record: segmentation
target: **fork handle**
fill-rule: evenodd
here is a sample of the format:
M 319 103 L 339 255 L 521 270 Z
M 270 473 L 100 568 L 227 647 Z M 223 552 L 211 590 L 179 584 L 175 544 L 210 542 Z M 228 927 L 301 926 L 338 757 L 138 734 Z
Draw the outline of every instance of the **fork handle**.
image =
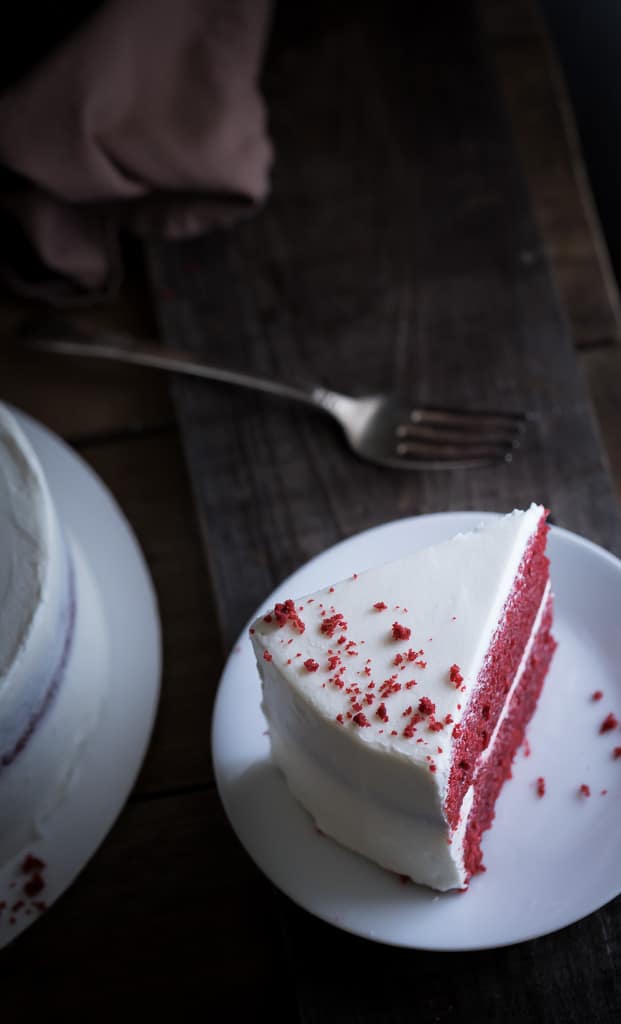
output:
M 39 350 L 81 357 L 90 357 L 138 365 L 220 382 L 266 393 L 286 399 L 304 403 L 320 409 L 332 415 L 337 415 L 337 409 L 352 401 L 349 397 L 316 385 L 296 386 L 239 371 L 213 366 L 190 352 L 150 343 L 136 343 L 125 335 L 111 335 L 77 341 L 70 338 L 40 336 L 28 340 L 29 346 Z

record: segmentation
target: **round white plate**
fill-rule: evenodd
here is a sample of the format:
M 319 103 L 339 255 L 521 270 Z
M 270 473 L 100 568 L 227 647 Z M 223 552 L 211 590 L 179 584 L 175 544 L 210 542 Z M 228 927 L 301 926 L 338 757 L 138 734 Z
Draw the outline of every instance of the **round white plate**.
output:
M 246 628 L 229 658 L 221 680 L 213 718 L 213 753 L 218 789 L 229 819 L 244 847 L 271 881 L 301 906 L 326 921 L 355 934 L 394 945 L 444 951 L 487 948 L 519 942 L 549 933 L 591 913 L 621 892 L 621 759 L 613 759 L 613 748 L 621 745 L 621 729 L 599 734 L 600 724 L 611 710 L 621 721 L 621 628 L 621 562 L 596 545 L 568 531 L 552 527 L 548 544 L 555 601 L 555 635 L 559 643 L 538 707 L 527 733 L 531 752 L 518 751 L 512 779 L 505 784 L 497 804 L 495 824 L 482 843 L 487 872 L 474 878 L 467 893 L 438 894 L 424 887 L 401 883 L 396 877 L 317 833 L 309 816 L 291 796 L 279 771 L 272 765 L 256 665 Z M 295 572 L 266 601 L 256 616 L 283 598 L 300 596 L 368 567 L 401 557 L 403 552 L 443 540 L 494 517 L 491 513 L 455 512 L 404 519 L 375 528 L 336 545 Z M 545 778 L 545 796 L 537 796 L 536 778 Z M 582 784 L 590 786 L 590 798 L 579 793 Z M 597 689 L 605 695 L 597 702 L 591 698 Z
M 76 567 L 77 603 L 76 631 L 67 673 L 73 687 L 76 674 L 84 674 L 84 684 L 102 689 L 101 711 L 64 797 L 50 812 L 39 836 L 26 849 L 44 862 L 45 888 L 36 898 L 49 906 L 65 891 L 105 837 L 127 799 L 140 768 L 152 730 L 158 701 L 161 671 L 161 633 L 155 595 L 147 567 L 132 530 L 111 495 L 86 463 L 55 435 L 25 415 L 13 410 L 40 460 L 61 521 L 69 537 Z M 29 900 L 15 910 L 25 878 L 20 869 L 25 850 L 0 870 L 0 901 L 6 904 L 0 918 L 0 947 L 6 945 L 40 916 Z M 48 715 L 52 719 L 62 713 L 63 686 Z

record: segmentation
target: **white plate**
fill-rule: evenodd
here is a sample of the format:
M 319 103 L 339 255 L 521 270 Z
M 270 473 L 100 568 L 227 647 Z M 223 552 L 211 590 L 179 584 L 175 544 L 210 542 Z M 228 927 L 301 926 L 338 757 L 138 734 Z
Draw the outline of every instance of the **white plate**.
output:
M 61 521 L 68 534 L 76 561 L 77 609 L 76 631 L 67 676 L 89 672 L 87 684 L 99 686 L 104 694 L 100 714 L 67 792 L 51 813 L 40 838 L 28 845 L 28 851 L 45 862 L 45 888 L 38 897 L 49 906 L 65 891 L 105 837 L 125 803 L 140 768 L 152 729 L 158 702 L 161 671 L 161 634 L 154 590 L 141 551 L 127 521 L 106 488 L 82 459 L 47 429 L 21 413 L 13 410 L 40 459 Z M 8 904 L 0 917 L 0 948 L 39 918 L 39 914 L 26 905 L 12 915 L 11 908 L 17 901 L 25 877 L 18 872 L 24 852 L 0 870 L 0 900 Z M 62 687 L 48 716 L 62 713 Z
M 600 734 L 599 726 L 610 710 L 621 720 L 621 562 L 602 549 L 573 533 L 552 527 L 548 546 L 556 605 L 554 633 L 559 643 L 537 710 L 527 733 L 532 753 L 518 752 L 512 779 L 505 784 L 497 804 L 496 821 L 482 843 L 487 872 L 474 878 L 467 893 L 437 894 L 423 887 L 401 883 L 395 877 L 317 833 L 309 816 L 296 803 L 270 759 L 257 670 L 246 628 L 229 658 L 221 680 L 213 718 L 213 752 L 218 790 L 232 826 L 249 854 L 270 879 L 294 901 L 322 919 L 357 935 L 399 946 L 445 951 L 487 948 L 519 942 L 552 932 L 591 913 L 621 892 L 621 759 L 613 760 L 613 747 L 621 745 L 621 730 Z M 362 533 L 326 551 L 289 577 L 255 614 L 285 598 L 298 596 L 414 549 L 442 540 L 494 517 L 491 513 L 455 512 L 404 519 Z M 545 797 L 536 796 L 537 777 L 546 779 Z M 591 787 L 589 799 L 578 792 L 582 783 Z M 605 697 L 596 703 L 590 696 L 599 689 Z

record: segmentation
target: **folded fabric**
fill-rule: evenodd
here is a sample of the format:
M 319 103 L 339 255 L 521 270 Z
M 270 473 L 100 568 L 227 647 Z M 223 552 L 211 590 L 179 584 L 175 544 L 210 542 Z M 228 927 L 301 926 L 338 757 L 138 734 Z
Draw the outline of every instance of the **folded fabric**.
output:
M 265 108 L 256 85 L 270 16 L 269 0 L 107 0 L 39 65 L 0 96 L 0 224 L 0 274 L 15 290 L 59 304 L 94 301 L 115 292 L 121 277 L 120 234 L 124 229 L 181 239 L 216 225 L 227 224 L 255 207 L 267 194 L 272 151 L 265 127 Z

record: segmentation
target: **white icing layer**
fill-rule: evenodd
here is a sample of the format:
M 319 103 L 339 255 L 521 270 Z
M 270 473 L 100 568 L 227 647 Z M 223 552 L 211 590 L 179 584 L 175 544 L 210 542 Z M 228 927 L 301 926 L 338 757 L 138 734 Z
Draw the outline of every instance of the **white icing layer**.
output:
M 20 851 L 22 844 L 35 836 L 42 816 L 61 799 L 76 763 L 77 753 L 92 727 L 102 696 L 89 691 L 87 680 L 80 685 L 67 672 L 74 662 L 74 635 L 80 588 L 90 597 L 86 568 L 76 558 L 62 532 L 42 469 L 30 445 L 10 412 L 0 404 L 0 866 Z M 100 643 L 96 634 L 89 640 L 95 657 Z
M 545 511 L 534 504 L 525 512 L 517 511 L 475 531 L 369 571 L 296 601 L 304 632 L 289 621 L 281 629 L 275 620 L 255 622 L 253 640 L 263 683 L 264 710 L 269 723 L 273 754 L 294 794 L 311 813 L 323 831 L 384 866 L 441 890 L 463 885 L 464 875 L 460 842 L 448 844 L 450 833 L 443 813 L 451 761 L 453 727 L 464 715 L 526 548 Z M 405 731 L 424 696 L 434 706 L 431 715 L 423 703 L 422 720 L 413 722 L 409 735 Z M 338 614 L 332 637 L 321 629 L 327 618 Z M 394 638 L 393 623 L 411 632 L 408 638 Z M 458 666 L 462 681 L 450 681 L 452 665 Z M 469 808 L 464 804 L 461 821 L 465 823 Z
M 42 601 L 49 569 L 49 555 L 54 529 L 53 517 L 43 478 L 31 448 L 11 415 L 0 405 L 0 608 L 1 618 L 0 641 L 0 695 L 6 688 L 8 674 L 24 647 L 31 626 Z

